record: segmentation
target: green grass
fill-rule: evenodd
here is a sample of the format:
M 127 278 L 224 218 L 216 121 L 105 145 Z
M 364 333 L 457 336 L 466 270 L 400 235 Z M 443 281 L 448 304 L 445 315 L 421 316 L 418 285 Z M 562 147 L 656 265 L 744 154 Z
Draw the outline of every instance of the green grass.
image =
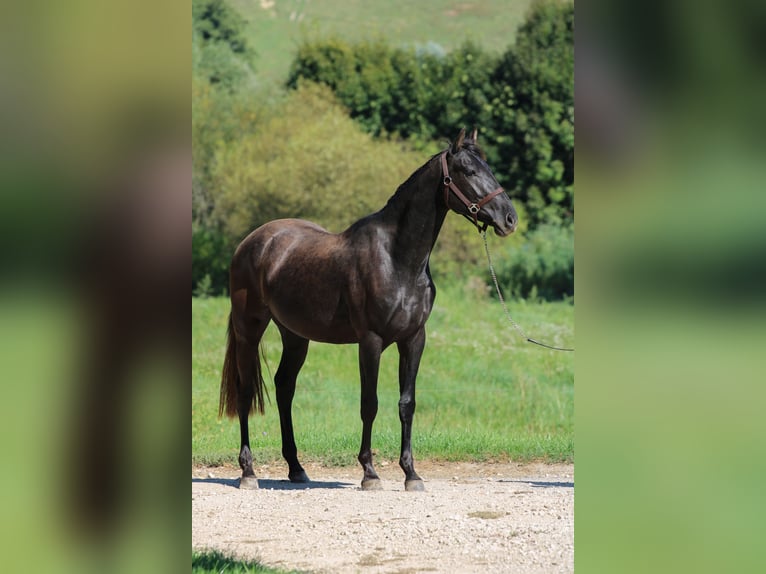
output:
M 574 353 L 555 352 L 526 343 L 508 325 L 497 302 L 457 288 L 441 289 L 427 327 L 428 338 L 418 378 L 417 403 L 413 434 L 414 457 L 447 460 L 516 460 L 573 461 Z M 312 343 L 298 382 L 293 411 L 299 457 L 332 465 L 355 464 L 361 435 L 357 346 Z M 192 299 L 192 459 L 200 464 L 236 463 L 240 433 L 236 420 L 217 418 L 220 372 L 225 350 L 225 332 L 230 302 L 224 298 Z M 373 431 L 373 448 L 380 458 L 398 461 L 400 434 L 398 415 L 398 355 L 393 345 L 382 356 L 378 393 L 380 405 Z M 574 307 L 566 303 L 510 303 L 515 320 L 533 336 L 554 345 L 574 346 Z M 272 399 L 264 416 L 250 416 L 251 446 L 258 462 L 282 460 L 277 407 Z M 281 352 L 278 332 L 272 323 L 264 336 L 265 355 L 273 373 Z M 267 387 L 274 396 L 272 379 L 267 375 Z
M 320 2 L 303 0 L 277 0 L 273 3 L 250 0 L 228 0 L 247 21 L 247 37 L 257 53 L 256 68 L 260 79 L 280 83 L 284 81 L 297 47 L 304 39 L 335 35 L 354 41 L 383 38 L 395 46 L 422 46 L 432 42 L 448 51 L 469 39 L 488 49 L 500 52 L 510 45 L 531 1 L 527 0 L 478 0 L 471 2 L 456 2 L 452 0 L 428 0 L 417 2 L 406 0 L 390 0 L 386 2 L 365 2 L 358 0 L 324 0 Z
M 263 565 L 255 561 L 242 561 L 227 556 L 217 551 L 211 551 L 209 552 L 193 552 L 192 557 L 192 574 L 219 574 L 223 572 L 227 574 L 281 574 L 288 571 L 271 568 Z

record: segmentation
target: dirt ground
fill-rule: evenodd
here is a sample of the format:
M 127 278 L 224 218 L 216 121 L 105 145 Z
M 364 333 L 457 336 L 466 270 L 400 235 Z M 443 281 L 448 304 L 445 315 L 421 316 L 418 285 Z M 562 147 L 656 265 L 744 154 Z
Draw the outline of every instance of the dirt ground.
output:
M 192 546 L 195 550 L 216 549 L 243 559 L 254 559 L 279 568 L 323 573 L 370 572 L 399 574 L 421 572 L 450 573 L 471 572 L 562 573 L 574 571 L 574 467 L 570 464 L 444 463 L 417 462 L 416 468 L 425 482 L 426 492 L 405 492 L 403 474 L 396 463 L 377 462 L 376 467 L 384 483 L 384 491 L 362 491 L 359 486 L 362 473 L 360 467 L 329 468 L 315 465 L 304 465 L 313 482 L 301 486 L 286 481 L 286 465 L 267 465 L 256 468 L 260 490 L 238 490 L 238 467 L 192 467 Z

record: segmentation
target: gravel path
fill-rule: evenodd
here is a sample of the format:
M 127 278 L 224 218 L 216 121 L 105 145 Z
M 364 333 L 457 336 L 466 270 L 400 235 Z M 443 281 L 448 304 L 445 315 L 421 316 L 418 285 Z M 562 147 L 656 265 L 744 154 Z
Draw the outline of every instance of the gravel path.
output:
M 243 559 L 257 559 L 269 566 L 315 572 L 361 572 L 400 573 L 429 572 L 482 572 L 553 573 L 574 571 L 574 465 L 442 463 L 419 462 L 416 468 L 425 481 L 426 492 L 404 492 L 403 474 L 395 463 L 378 463 L 377 467 L 384 484 L 384 491 L 364 492 L 359 488 L 361 469 L 356 467 L 331 468 L 305 465 L 313 483 L 295 486 L 286 480 L 283 464 L 256 468 L 261 490 L 238 490 L 237 485 L 238 469 L 232 467 L 192 468 L 192 549 L 216 549 Z

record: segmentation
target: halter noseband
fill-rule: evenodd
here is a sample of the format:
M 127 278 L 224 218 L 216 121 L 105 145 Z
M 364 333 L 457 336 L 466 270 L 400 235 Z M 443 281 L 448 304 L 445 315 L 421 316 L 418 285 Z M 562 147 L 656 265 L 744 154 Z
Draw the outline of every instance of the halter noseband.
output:
M 478 203 L 470 201 L 459 189 L 454 183 L 448 171 L 446 158 L 448 151 L 444 151 L 441 155 L 440 159 L 443 173 L 444 195 L 445 203 L 449 209 L 449 194 L 450 189 L 466 207 L 470 217 L 463 213 L 459 213 L 471 221 L 481 231 L 486 231 L 489 224 L 484 221 L 483 228 L 479 225 L 478 218 L 478 214 L 482 207 L 505 190 L 501 186 L 480 200 Z

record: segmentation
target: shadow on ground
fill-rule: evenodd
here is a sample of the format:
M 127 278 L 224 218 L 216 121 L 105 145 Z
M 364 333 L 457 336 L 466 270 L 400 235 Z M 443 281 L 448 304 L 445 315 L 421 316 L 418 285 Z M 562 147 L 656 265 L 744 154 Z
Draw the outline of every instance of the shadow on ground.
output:
M 348 482 L 328 481 L 311 481 L 307 483 L 293 483 L 288 480 L 268 479 L 258 479 L 259 489 L 282 490 L 295 490 L 318 489 L 339 489 L 353 487 L 357 485 Z M 239 478 L 192 478 L 192 483 L 197 483 L 218 484 L 239 489 Z
M 506 479 L 499 479 L 498 482 L 505 483 L 513 483 L 526 484 L 538 488 L 574 488 L 574 482 L 543 481 L 514 480 Z

